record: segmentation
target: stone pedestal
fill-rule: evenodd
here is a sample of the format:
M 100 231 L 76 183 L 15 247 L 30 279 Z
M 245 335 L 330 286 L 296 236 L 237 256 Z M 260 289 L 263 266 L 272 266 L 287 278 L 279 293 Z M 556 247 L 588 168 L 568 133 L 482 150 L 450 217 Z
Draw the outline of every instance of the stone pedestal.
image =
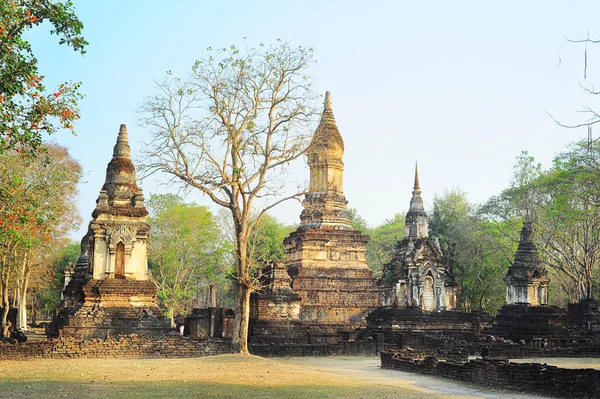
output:
M 366 326 L 366 315 L 378 305 L 378 295 L 371 271 L 366 264 L 364 247 L 369 238 L 354 230 L 330 229 L 309 229 L 300 229 L 285 239 L 288 271 L 292 279 L 291 288 L 301 297 L 299 319 L 314 330 L 325 332 L 334 332 L 340 330 L 350 330 Z

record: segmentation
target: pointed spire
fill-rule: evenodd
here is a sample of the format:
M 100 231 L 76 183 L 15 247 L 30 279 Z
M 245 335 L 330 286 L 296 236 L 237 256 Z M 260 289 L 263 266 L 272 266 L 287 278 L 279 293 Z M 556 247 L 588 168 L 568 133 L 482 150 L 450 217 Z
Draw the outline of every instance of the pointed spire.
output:
M 126 158 L 130 159 L 130 146 L 129 148 L 127 129 L 125 124 L 121 124 L 120 127 L 116 145 L 115 145 L 113 153 L 113 158 Z
M 415 164 L 415 173 L 414 184 L 414 188 L 412 188 L 416 191 L 420 191 L 419 179 L 418 174 L 418 165 L 416 161 Z
M 333 113 L 332 104 L 332 97 L 331 92 L 327 91 L 325 95 L 323 111 L 321 117 L 321 124 L 337 124 Z M 335 128 L 337 131 L 337 126 Z
M 411 199 L 409 209 L 406 216 L 406 237 L 428 237 L 428 219 L 425 210 L 420 188 L 418 173 L 418 164 L 415 162 L 415 172 L 414 185 Z
M 328 91 L 325 93 L 324 106 L 319 125 L 314 134 L 310 145 L 312 150 L 308 152 L 318 154 L 320 159 L 335 159 L 342 160 L 344 149 L 344 144 L 335 120 L 332 108 L 332 99 L 331 92 Z
M 331 93 L 330 91 L 326 91 L 325 95 L 324 106 L 324 111 L 332 111 L 332 106 Z

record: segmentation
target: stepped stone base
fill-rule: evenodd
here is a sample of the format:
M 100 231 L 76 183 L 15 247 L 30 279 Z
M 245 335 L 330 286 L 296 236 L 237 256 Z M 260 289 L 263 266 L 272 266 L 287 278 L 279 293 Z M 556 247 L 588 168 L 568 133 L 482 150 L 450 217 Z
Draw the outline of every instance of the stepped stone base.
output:
M 83 302 L 71 307 L 65 307 L 60 311 L 48 332 L 49 337 L 56 337 L 60 336 L 84 339 L 130 334 L 134 334 L 150 336 L 161 336 L 171 330 L 170 322 L 162 314 L 156 300 L 157 288 L 151 280 L 142 281 L 108 278 L 103 280 L 89 280 L 83 287 L 84 298 Z
M 465 313 L 458 311 L 423 312 L 420 308 L 378 308 L 367 316 L 368 328 L 375 330 L 392 330 L 402 332 L 467 332 L 475 334 L 479 334 L 485 327 L 491 327 L 492 317 L 486 314 L 480 313 Z
M 553 306 L 531 306 L 524 304 L 507 304 L 501 308 L 492 327 L 486 330 L 486 333 L 492 335 L 504 338 L 516 342 L 522 340 L 529 341 L 535 338 L 569 336 L 568 328 L 569 324 L 567 312 L 563 309 Z
M 340 230 L 328 228 L 309 229 L 295 231 L 284 241 L 288 256 L 287 264 L 288 272 L 292 280 L 291 287 L 300 299 L 298 319 L 316 333 L 336 333 L 339 329 L 352 330 L 366 326 L 366 316 L 379 304 L 379 293 L 372 275 L 364 259 L 364 245 L 369 240 L 358 231 L 350 230 Z

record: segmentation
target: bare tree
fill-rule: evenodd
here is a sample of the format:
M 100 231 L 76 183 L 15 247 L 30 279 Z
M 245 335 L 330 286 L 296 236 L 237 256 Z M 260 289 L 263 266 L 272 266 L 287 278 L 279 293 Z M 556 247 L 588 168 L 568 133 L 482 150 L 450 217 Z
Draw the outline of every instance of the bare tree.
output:
M 235 230 L 236 244 L 237 311 L 235 320 L 234 345 L 241 354 L 248 354 L 248 331 L 250 293 L 258 287 L 247 254 L 248 239 L 253 229 L 268 210 L 289 199 L 297 199 L 304 191 L 297 187 L 289 194 L 287 171 L 289 163 L 301 157 L 308 146 L 313 118 L 316 112 L 311 80 L 306 74 L 313 62 L 313 48 L 292 47 L 289 43 L 279 40 L 275 46 L 246 47 L 243 51 L 233 47 L 215 50 L 207 49 L 210 55 L 194 63 L 191 76 L 181 79 L 168 72 L 164 80 L 156 83 L 156 93 L 146 98 L 139 110 L 141 124 L 148 129 L 150 138 L 144 147 L 140 168 L 146 176 L 155 172 L 162 172 L 169 176 L 171 181 L 190 189 L 198 189 L 218 205 L 230 211 Z
M 579 123 L 570 124 L 562 122 L 549 113 L 548 114 L 559 126 L 567 128 L 577 128 L 588 126 L 588 130 L 589 140 L 591 143 L 592 139 L 591 126 L 600 122 L 600 114 L 592 108 L 585 105 L 579 112 L 583 114 L 587 115 L 587 119 Z M 595 40 L 590 37 L 589 30 L 587 33 L 587 37 L 582 39 L 571 39 L 567 37 L 565 41 L 561 46 L 559 53 L 558 66 L 562 65 L 562 46 L 574 44 L 584 46 L 583 75 L 583 79 L 587 81 L 588 75 L 588 44 L 593 45 L 600 44 L 600 40 Z M 590 94 L 595 96 L 600 94 L 593 83 L 581 84 L 579 84 L 582 89 Z

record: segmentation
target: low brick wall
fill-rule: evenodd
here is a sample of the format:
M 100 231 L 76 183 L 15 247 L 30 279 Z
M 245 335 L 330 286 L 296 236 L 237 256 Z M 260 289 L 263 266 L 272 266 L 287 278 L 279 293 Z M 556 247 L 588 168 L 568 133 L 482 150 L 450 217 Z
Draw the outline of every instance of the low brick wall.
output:
M 540 348 L 523 345 L 504 343 L 495 343 L 491 345 L 486 345 L 481 348 L 481 355 L 488 357 L 506 359 L 526 358 L 535 357 L 600 357 L 600 345 L 596 344 L 585 345 L 581 345 L 570 347 L 556 347 Z
M 485 359 L 472 360 L 466 363 L 441 362 L 434 357 L 427 357 L 421 360 L 415 360 L 407 357 L 398 358 L 389 352 L 381 352 L 381 367 L 387 369 L 396 369 L 409 372 L 415 372 L 443 377 L 501 388 L 513 389 L 562 398 L 600 398 L 600 370 L 590 369 L 568 369 L 537 363 L 511 363 L 505 360 Z
M 281 344 L 277 345 L 263 344 L 250 344 L 249 349 L 252 354 L 260 356 L 273 357 L 302 356 L 329 356 L 333 355 L 350 356 L 374 356 L 378 354 L 378 349 L 376 341 L 350 341 L 345 342 L 322 344 L 291 344 L 285 345 Z
M 177 336 L 153 337 L 130 335 L 125 335 L 112 338 L 100 339 L 81 340 L 70 338 L 52 339 L 28 342 L 21 344 L 0 343 L 0 360 L 25 360 L 43 358 L 184 358 L 208 356 L 232 353 L 231 341 L 209 341 Z

